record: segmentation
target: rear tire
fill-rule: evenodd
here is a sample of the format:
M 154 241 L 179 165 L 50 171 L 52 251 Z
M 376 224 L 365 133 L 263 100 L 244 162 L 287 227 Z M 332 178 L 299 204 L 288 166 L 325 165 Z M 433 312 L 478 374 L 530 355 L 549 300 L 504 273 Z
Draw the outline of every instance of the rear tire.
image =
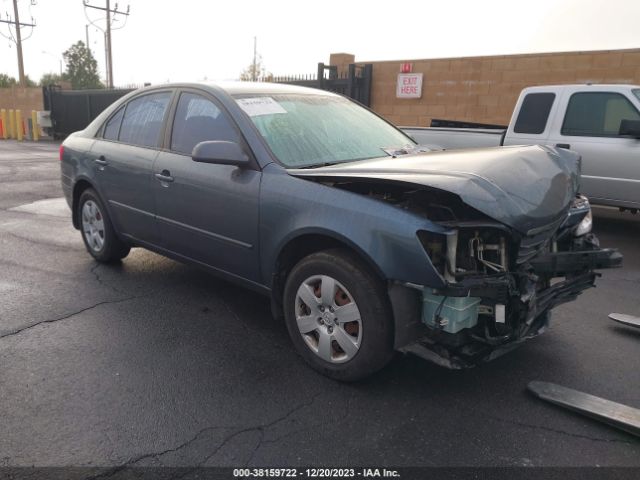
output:
M 286 280 L 283 301 L 286 325 L 292 340 L 299 353 L 312 368 L 329 377 L 341 381 L 356 381 L 371 375 L 385 366 L 393 356 L 393 327 L 392 316 L 385 285 L 361 260 L 346 250 L 334 249 L 310 254 L 293 267 Z
M 127 256 L 130 251 L 130 246 L 121 241 L 115 231 L 106 209 L 94 189 L 88 188 L 82 193 L 78 202 L 78 221 L 85 246 L 87 250 L 97 262 L 106 263 L 116 262 Z

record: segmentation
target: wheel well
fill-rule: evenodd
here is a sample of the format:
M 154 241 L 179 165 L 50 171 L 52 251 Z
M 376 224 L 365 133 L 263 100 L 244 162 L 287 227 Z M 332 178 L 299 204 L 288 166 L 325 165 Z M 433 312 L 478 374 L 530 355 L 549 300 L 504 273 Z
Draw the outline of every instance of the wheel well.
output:
M 288 274 L 295 265 L 306 256 L 321 251 L 336 248 L 340 248 L 348 251 L 361 260 L 363 264 L 369 268 L 371 272 L 383 281 L 387 281 L 377 265 L 369 258 L 345 242 L 330 236 L 321 234 L 306 234 L 295 238 L 285 245 L 278 256 L 275 266 L 272 282 L 272 308 L 274 316 L 279 317 L 283 316 L 282 307 L 282 298 L 284 291 L 284 287 Z
M 85 190 L 92 187 L 91 183 L 85 180 L 79 180 L 75 185 L 73 190 L 72 203 L 72 219 L 73 225 L 77 230 L 79 227 L 79 219 L 77 214 L 77 210 L 78 204 L 80 197 Z

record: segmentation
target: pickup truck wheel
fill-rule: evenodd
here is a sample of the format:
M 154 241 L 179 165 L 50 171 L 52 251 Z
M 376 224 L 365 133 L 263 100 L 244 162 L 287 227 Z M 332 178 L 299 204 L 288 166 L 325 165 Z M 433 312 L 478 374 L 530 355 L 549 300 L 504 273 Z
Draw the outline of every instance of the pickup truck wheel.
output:
M 304 258 L 293 268 L 287 278 L 283 299 L 287 327 L 293 342 L 301 356 L 315 369 L 325 375 L 340 381 L 355 381 L 368 376 L 385 366 L 393 355 L 393 333 L 391 313 L 384 284 L 357 258 L 345 251 L 337 249 L 315 253 Z
M 111 222 L 107 212 L 103 204 L 96 193 L 93 189 L 87 189 L 81 194 L 78 204 L 78 209 L 79 220 L 83 241 L 88 252 L 99 262 L 107 263 L 117 261 L 127 256 L 131 248 L 121 241 L 117 236 Z

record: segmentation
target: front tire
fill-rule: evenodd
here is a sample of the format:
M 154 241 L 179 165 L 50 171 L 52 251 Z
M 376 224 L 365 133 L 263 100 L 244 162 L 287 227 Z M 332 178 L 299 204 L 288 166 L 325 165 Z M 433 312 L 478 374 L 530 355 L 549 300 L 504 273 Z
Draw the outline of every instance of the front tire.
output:
M 393 356 L 393 327 L 391 311 L 384 283 L 361 261 L 349 252 L 341 249 L 335 249 L 315 253 L 304 258 L 292 269 L 286 280 L 283 301 L 286 325 L 296 349 L 311 367 L 327 376 L 340 381 L 354 381 L 367 377 L 384 367 Z
M 97 261 L 103 263 L 109 263 L 118 261 L 127 256 L 131 248 L 119 239 L 114 229 L 106 209 L 94 189 L 88 188 L 81 195 L 78 204 L 78 214 L 80 228 L 85 246 L 87 250 L 93 257 Z

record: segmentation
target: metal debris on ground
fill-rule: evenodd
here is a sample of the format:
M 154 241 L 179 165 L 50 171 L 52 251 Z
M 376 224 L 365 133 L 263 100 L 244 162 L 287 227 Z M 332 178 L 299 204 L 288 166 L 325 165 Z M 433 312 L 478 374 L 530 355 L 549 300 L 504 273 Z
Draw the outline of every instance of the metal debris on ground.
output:
M 617 313 L 611 313 L 608 317 L 612 320 L 619 323 L 629 326 L 633 327 L 640 328 L 640 318 L 632 315 Z
M 533 381 L 528 384 L 528 390 L 539 398 L 574 411 L 640 437 L 640 410 L 635 408 L 631 407 L 559 385 L 547 382 Z

